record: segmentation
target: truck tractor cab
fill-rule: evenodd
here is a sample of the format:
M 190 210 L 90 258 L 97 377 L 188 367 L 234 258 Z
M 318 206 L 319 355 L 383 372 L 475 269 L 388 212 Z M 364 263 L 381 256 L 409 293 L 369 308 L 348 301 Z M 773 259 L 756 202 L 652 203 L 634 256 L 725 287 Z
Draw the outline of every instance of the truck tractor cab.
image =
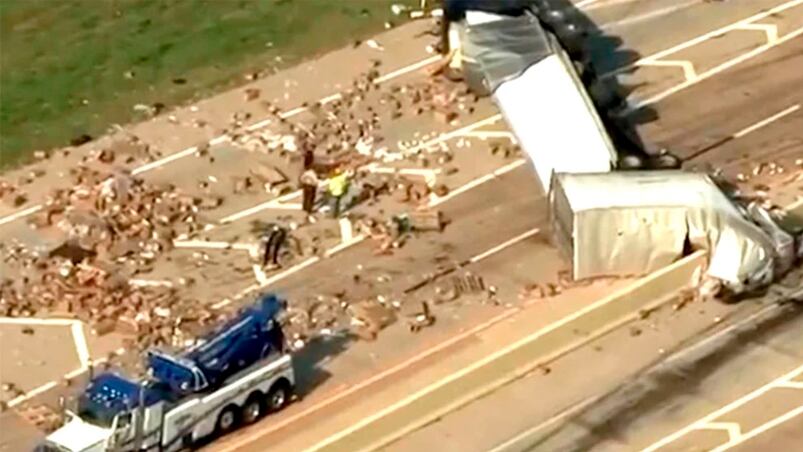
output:
M 158 450 L 178 450 L 187 438 L 191 441 L 211 433 L 221 417 L 233 413 L 235 409 L 261 407 L 262 403 L 257 397 L 270 397 L 281 393 L 282 402 L 272 408 L 281 408 L 289 397 L 294 380 L 290 356 L 283 353 L 284 338 L 279 323 L 274 319 L 285 304 L 273 294 L 264 296 L 220 328 L 200 339 L 196 345 L 178 354 L 157 350 L 148 351 L 148 379 L 132 380 L 112 372 L 102 374 L 92 379 L 79 398 L 76 413 L 68 413 L 68 422 L 46 438 L 46 442 L 37 448 L 40 452 L 82 452 Z
M 48 437 L 46 443 L 38 449 L 42 451 L 97 452 L 109 450 L 136 450 L 146 444 L 145 432 L 158 432 L 158 424 L 164 404 L 170 400 L 170 393 L 131 381 L 115 373 L 104 373 L 92 379 L 86 389 L 79 398 L 77 412 L 68 412 L 68 421 L 59 429 Z

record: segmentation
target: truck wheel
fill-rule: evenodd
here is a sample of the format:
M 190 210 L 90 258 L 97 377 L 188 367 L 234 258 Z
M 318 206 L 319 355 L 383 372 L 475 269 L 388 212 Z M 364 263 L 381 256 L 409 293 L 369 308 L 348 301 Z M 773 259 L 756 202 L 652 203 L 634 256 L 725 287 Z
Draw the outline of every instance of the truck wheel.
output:
M 620 159 L 619 164 L 619 169 L 624 170 L 640 170 L 644 169 L 645 165 L 644 160 L 637 156 L 633 155 L 625 155 Z
M 216 425 L 216 430 L 219 435 L 223 435 L 228 433 L 235 429 L 239 420 L 239 415 L 237 407 L 233 406 L 228 406 L 222 410 L 218 417 Z
M 260 419 L 265 413 L 265 403 L 261 393 L 255 393 L 250 395 L 242 409 L 242 420 L 245 425 L 253 423 Z
M 650 163 L 652 168 L 657 169 L 680 169 L 682 166 L 682 161 L 677 157 L 671 154 L 666 153 L 654 157 Z
M 279 411 L 285 407 L 289 401 L 290 397 L 290 389 L 288 384 L 283 382 L 277 382 L 271 389 L 267 397 L 267 405 L 269 412 L 275 412 Z

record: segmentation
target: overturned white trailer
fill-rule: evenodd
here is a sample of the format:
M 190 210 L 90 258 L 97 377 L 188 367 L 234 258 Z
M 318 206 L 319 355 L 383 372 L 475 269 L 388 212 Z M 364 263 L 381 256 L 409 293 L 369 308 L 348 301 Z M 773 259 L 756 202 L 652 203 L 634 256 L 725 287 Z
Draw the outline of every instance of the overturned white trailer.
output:
M 558 174 L 554 176 L 550 196 L 550 221 L 556 244 L 572 262 L 574 279 L 603 276 L 642 275 L 668 265 L 692 249 L 704 249 L 709 251 L 708 275 L 720 280 L 732 293 L 740 293 L 767 285 L 791 268 L 796 258 L 794 238 L 778 227 L 766 211 L 754 204 L 743 208 L 728 197 L 708 175 L 678 171 L 641 171 L 595 174 Z
M 609 171 L 617 166 L 618 154 L 594 105 L 576 71 L 574 64 L 554 36 L 543 28 L 535 15 L 529 13 L 514 17 L 475 11 L 466 11 L 464 20 L 454 25 L 450 46 L 460 47 L 461 61 L 467 80 L 478 90 L 490 93 L 508 125 L 532 164 L 544 190 L 548 192 L 552 174 L 563 172 L 580 173 Z

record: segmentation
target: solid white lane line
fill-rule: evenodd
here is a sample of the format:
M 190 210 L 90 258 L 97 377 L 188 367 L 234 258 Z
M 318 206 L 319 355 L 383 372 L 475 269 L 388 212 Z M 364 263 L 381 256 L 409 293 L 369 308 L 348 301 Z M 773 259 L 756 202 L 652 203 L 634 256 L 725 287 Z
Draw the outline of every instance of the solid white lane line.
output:
M 190 147 L 162 158 L 135 168 L 130 173 L 134 175 L 138 175 L 152 170 L 168 164 L 172 162 L 195 154 L 198 150 L 197 146 Z
M 281 204 L 287 200 L 299 196 L 300 191 L 298 190 L 268 201 L 229 215 L 219 220 L 219 224 L 227 224 L 269 209 L 279 209 L 288 206 L 287 208 L 295 209 L 300 206 L 285 204 Z M 411 152 L 441 143 L 457 137 L 472 130 L 497 122 L 501 119 L 501 115 L 497 114 L 483 119 L 447 133 L 442 134 L 422 144 L 412 147 L 409 151 Z M 399 174 L 424 175 L 430 174 L 439 170 L 415 169 L 398 169 Z M 388 170 L 372 163 L 363 166 L 370 171 L 384 172 Z M 458 189 L 460 193 L 469 190 L 479 183 L 468 187 L 462 187 Z M 493 174 L 484 176 L 488 177 L 485 181 L 489 180 L 493 178 Z M 450 199 L 452 193 L 443 198 L 443 200 Z M 441 203 L 444 201 L 438 201 L 436 205 Z
M 728 434 L 729 440 L 734 440 L 741 436 L 741 427 L 738 423 L 734 422 L 710 422 L 698 428 L 701 430 L 719 430 L 724 431 Z
M 165 287 L 170 288 L 174 286 L 172 282 L 168 280 L 158 280 L 136 279 L 129 279 L 128 282 L 129 285 L 135 287 Z
M 643 58 L 626 67 L 614 70 L 613 72 L 622 72 L 630 69 L 643 63 L 661 59 L 667 56 L 717 37 L 731 31 L 737 30 L 744 26 L 765 18 L 775 15 L 789 9 L 803 4 L 803 0 L 792 0 L 779 5 L 754 15 L 698 36 L 656 53 Z
M 351 241 L 353 238 L 353 226 L 351 222 L 347 217 L 343 217 L 338 220 L 339 229 L 341 238 L 341 242 L 344 243 Z
M 757 21 L 777 14 L 794 7 L 803 5 L 803 0 L 792 0 L 748 17 L 708 32 L 668 48 L 642 58 L 628 65 L 613 70 L 601 75 L 602 78 L 612 77 L 618 74 L 629 71 L 640 66 L 649 64 L 672 54 L 720 36 L 731 31 L 738 30 L 745 26 Z M 771 42 L 772 45 L 777 42 Z
M 233 222 L 254 214 L 255 214 L 264 210 L 273 208 L 280 204 L 273 199 L 244 210 L 234 213 L 223 218 L 218 222 L 221 224 L 225 224 Z
M 466 133 L 481 127 L 495 123 L 502 119 L 502 114 L 496 114 L 486 118 L 467 125 L 461 128 L 453 130 L 449 132 L 443 133 L 436 137 L 423 143 L 404 150 L 411 153 L 420 150 L 428 148 L 456 137 L 462 136 Z
M 218 241 L 192 240 L 174 240 L 173 246 L 177 248 L 194 248 L 217 249 L 221 250 L 232 249 L 234 244 L 228 242 Z
M 418 62 L 393 71 L 387 74 L 378 77 L 375 81 L 375 83 L 382 83 L 423 68 L 440 60 L 442 56 L 436 55 L 427 58 Z
M 586 408 L 591 406 L 600 400 L 603 396 L 596 396 L 590 398 L 543 422 L 527 429 L 489 450 L 488 452 L 511 452 L 507 450 L 526 438 L 571 416 L 582 411 Z
M 771 124 L 801 109 L 801 104 L 796 104 L 785 109 L 771 116 L 757 122 L 733 134 L 733 138 L 740 138 L 758 130 Z
M 331 257 L 338 253 L 343 251 L 361 242 L 368 237 L 361 235 L 357 235 L 351 239 L 343 242 L 325 251 L 324 257 Z
M 516 244 L 536 235 L 540 232 L 540 228 L 533 228 L 508 240 L 485 251 L 470 258 L 469 263 L 475 263 L 487 258 Z
M 166 165 L 175 161 L 192 155 L 198 151 L 198 146 L 192 146 L 185 149 L 156 160 L 133 169 L 131 174 L 138 175 Z M 427 66 L 439 60 L 441 56 L 433 56 L 395 70 L 376 79 L 376 83 L 383 83 L 394 79 Z M 6 224 L 28 216 L 40 210 L 42 205 L 36 205 L 0 219 L 0 225 Z M 308 109 L 303 107 L 298 107 L 289 111 L 280 113 L 279 116 L 285 119 L 301 113 Z M 246 127 L 247 130 L 254 131 L 270 124 L 272 120 L 266 119 Z M 213 138 L 208 142 L 212 145 L 220 144 L 229 140 L 228 135 L 223 135 Z M 328 103 L 341 97 L 341 94 L 336 93 L 318 100 L 322 103 Z
M 57 381 L 51 381 L 21 395 L 16 397 L 8 402 L 7 406 L 12 408 L 30 399 L 57 387 L 58 383 Z
M 468 137 L 477 138 L 482 140 L 493 139 L 493 138 L 508 139 L 514 143 L 518 143 L 512 132 L 506 131 L 473 131 L 465 133 L 461 136 Z
M 0 225 L 3 225 L 31 215 L 41 210 L 44 207 L 41 205 L 36 205 L 31 207 L 18 211 L 0 219 Z
M 266 285 L 268 280 L 267 276 L 264 270 L 260 264 L 254 263 L 252 266 L 252 270 L 259 285 L 262 286 Z
M 603 77 L 609 77 L 650 61 L 659 59 L 665 56 L 720 35 L 728 31 L 734 30 L 787 9 L 803 4 L 803 0 L 793 0 L 768 10 L 705 34 L 665 50 L 641 59 L 630 65 L 612 71 L 603 75 Z M 177 153 L 147 164 L 133 170 L 134 175 L 156 168 L 165 164 L 190 155 L 197 151 L 197 147 L 193 146 Z M 397 76 L 423 67 L 436 61 L 440 57 L 434 56 L 387 74 L 386 78 L 380 77 L 383 81 L 387 81 L 391 75 Z M 41 209 L 42 205 L 36 205 L 0 219 L 0 226 L 7 223 L 29 216 Z M 659 99 L 651 99 L 640 104 L 641 106 L 658 101 L 687 87 L 683 87 L 674 91 L 667 90 Z M 211 145 L 227 141 L 226 136 L 220 136 L 210 140 Z M 595 0 L 587 0 L 576 5 L 581 8 L 593 4 Z M 336 98 L 340 94 L 333 94 L 323 99 Z M 497 115 L 497 120 L 501 119 L 501 115 Z M 265 125 L 271 123 L 266 119 Z
M 434 207 L 441 204 L 474 188 L 511 171 L 525 164 L 527 160 L 523 159 L 518 159 L 490 173 L 477 178 L 463 185 L 452 190 L 446 195 L 442 197 L 438 197 L 433 199 L 428 203 L 429 207 Z

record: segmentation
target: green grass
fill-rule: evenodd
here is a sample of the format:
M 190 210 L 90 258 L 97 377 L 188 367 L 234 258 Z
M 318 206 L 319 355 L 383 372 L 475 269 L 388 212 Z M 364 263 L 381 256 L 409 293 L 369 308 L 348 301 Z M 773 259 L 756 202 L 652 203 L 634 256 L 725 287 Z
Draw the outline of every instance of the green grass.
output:
M 241 75 L 250 70 L 292 65 L 313 55 L 348 44 L 353 39 L 380 31 L 390 15 L 391 3 L 416 4 L 415 0 L 0 0 L 0 168 L 27 160 L 33 151 L 67 145 L 71 138 L 84 134 L 99 136 L 113 123 L 126 123 L 136 118 L 133 105 L 160 102 L 170 107 L 244 82 Z M 129 70 L 135 74 L 133 78 L 124 77 Z M 186 80 L 184 84 L 174 83 L 178 78 Z

